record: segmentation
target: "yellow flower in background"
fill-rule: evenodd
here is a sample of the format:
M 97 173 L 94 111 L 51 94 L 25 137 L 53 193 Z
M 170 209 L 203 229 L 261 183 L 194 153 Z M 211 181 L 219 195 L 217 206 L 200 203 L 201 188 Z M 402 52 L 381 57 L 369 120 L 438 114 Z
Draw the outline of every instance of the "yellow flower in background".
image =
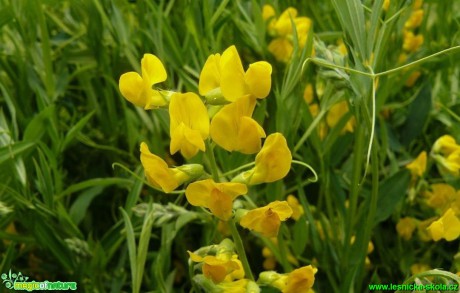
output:
M 288 195 L 287 200 L 287 201 L 293 212 L 292 217 L 294 220 L 298 221 L 303 214 L 304 214 L 304 210 L 302 206 L 296 197 L 292 195 Z
M 410 170 L 412 176 L 417 177 L 415 176 L 421 177 L 425 173 L 427 162 L 427 155 L 426 151 L 422 151 L 418 156 L 417 158 L 407 165 L 406 164 L 406 168 Z
M 414 275 L 422 273 L 426 271 L 431 270 L 431 268 L 430 266 L 426 264 L 417 263 L 412 265 L 411 264 L 410 270 L 412 275 Z
M 281 133 L 275 133 L 268 136 L 264 143 L 263 147 L 257 155 L 255 161 L 255 167 L 251 170 L 243 173 L 243 178 L 247 180 L 250 185 L 273 182 L 284 178 L 287 174 L 289 172 L 292 160 L 292 156 L 287 144 L 286 140 Z
M 444 135 L 437 139 L 433 145 L 432 150 L 435 153 L 440 153 L 445 156 L 447 156 L 456 151 L 460 150 L 460 145 L 457 144 L 455 139 L 452 136 L 448 135 Z
M 408 52 L 416 52 L 424 42 L 424 38 L 422 34 L 414 35 L 413 31 L 408 31 L 406 29 L 403 33 L 403 49 Z
M 390 5 L 390 0 L 384 0 L 382 7 L 384 11 L 388 11 L 388 9 Z
M 405 240 L 409 240 L 412 236 L 417 226 L 416 225 L 416 219 L 415 219 L 411 217 L 404 217 L 399 220 L 396 226 L 396 229 L 399 236 Z
M 431 208 L 438 209 L 443 212 L 447 209 L 450 204 L 456 197 L 456 191 L 451 185 L 443 183 L 439 183 L 437 184 L 432 184 L 430 187 L 431 191 L 427 191 L 425 194 L 428 198 L 427 203 Z
M 410 76 L 409 76 L 405 82 L 405 86 L 408 87 L 412 87 L 421 75 L 421 72 L 419 71 L 415 71 L 413 72 L 412 72 Z
M 261 139 L 266 136 L 262 127 L 253 119 L 251 117 L 255 107 L 256 101 L 254 97 L 247 95 L 228 105 L 225 105 L 212 119 L 210 127 L 210 135 L 213 141 L 227 151 L 238 151 L 245 154 L 250 154 L 258 152 L 261 148 Z
M 247 279 L 241 279 L 236 281 L 230 282 L 222 282 L 217 285 L 217 287 L 222 291 L 218 291 L 218 292 L 225 293 L 259 293 L 260 289 L 258 285 L 254 282 Z
M 268 27 L 267 31 L 271 35 L 275 37 L 269 44 L 268 49 L 275 57 L 279 62 L 288 62 L 291 57 L 294 47 L 293 41 L 294 33 L 293 22 L 296 30 L 298 45 L 301 50 L 304 46 L 307 39 L 308 33 L 311 27 L 311 20 L 307 17 L 297 17 L 298 12 L 295 8 L 290 7 L 283 11 L 277 19 L 274 15 L 274 8 L 268 5 L 265 5 L 262 12 L 263 16 L 265 20 L 270 19 L 267 25 Z
M 192 183 L 187 186 L 185 194 L 189 203 L 194 206 L 199 206 L 207 208 L 217 217 L 222 220 L 226 221 L 230 219 L 232 215 L 232 208 L 234 199 L 247 193 L 247 188 L 245 184 L 228 182 L 222 183 L 217 183 L 210 179 L 198 181 Z
M 428 242 L 432 240 L 431 234 L 427 229 L 436 219 L 436 217 L 431 217 L 431 218 L 421 221 L 418 224 L 417 234 L 421 241 Z
M 250 64 L 248 70 L 245 72 L 239 55 L 235 46 L 230 46 L 221 54 L 216 54 L 209 56 L 200 74 L 199 83 L 199 91 L 200 95 L 205 96 L 217 94 L 221 94 L 228 101 L 233 102 L 242 97 L 248 95 L 252 95 L 260 99 L 265 98 L 269 94 L 271 87 L 271 80 L 272 66 L 267 62 L 261 61 Z
M 297 269 L 288 274 L 286 281 L 286 286 L 282 290 L 283 293 L 290 293 L 307 292 L 311 289 L 313 285 L 315 280 L 315 275 L 318 270 L 310 265 L 309 266 L 305 266 Z
M 427 228 L 431 234 L 433 241 L 439 241 L 442 237 L 448 241 L 452 241 L 456 239 L 460 236 L 460 221 L 455 214 L 453 210 L 450 207 L 439 220 L 435 221 Z
M 180 185 L 191 178 L 188 174 L 182 171 L 177 168 L 169 168 L 166 162 L 159 157 L 151 153 L 146 143 L 142 142 L 140 148 L 141 153 L 140 158 L 142 164 L 144 168 L 145 175 L 149 183 L 154 186 L 161 189 L 166 193 L 168 193 L 176 189 Z
M 204 257 L 199 256 L 199 255 L 189 251 L 188 252 L 191 260 L 195 262 L 203 263 L 202 271 L 205 277 L 209 278 L 215 283 L 219 283 L 223 281 L 230 274 L 234 271 L 240 269 L 239 264 L 235 261 L 230 259 L 228 260 L 220 259 L 216 256 L 208 255 Z
M 307 104 L 311 104 L 313 102 L 314 98 L 314 92 L 313 85 L 310 83 L 308 83 L 305 88 L 304 91 L 303 96 L 304 100 Z
M 405 23 L 404 25 L 405 29 L 414 29 L 420 26 L 423 20 L 424 11 L 422 9 L 418 9 L 414 11 L 413 11 L 410 17 Z
M 446 157 L 437 158 L 437 160 L 445 170 L 446 170 L 453 175 L 458 176 L 460 175 L 460 150 L 458 150 L 453 152 Z
M 179 150 L 183 156 L 188 159 L 196 155 L 198 150 L 205 151 L 205 145 L 204 140 L 209 136 L 209 118 L 206 106 L 203 103 L 197 95 L 193 93 L 177 93 L 172 95 L 169 107 L 170 121 L 170 134 L 171 138 L 170 149 L 171 154 L 175 154 Z
M 137 106 L 143 107 L 145 109 L 151 109 L 167 105 L 167 101 L 159 91 L 152 89 L 152 85 L 165 81 L 167 78 L 167 73 L 161 61 L 155 55 L 149 54 L 144 54 L 141 63 L 142 76 L 135 72 L 129 72 L 121 75 L 119 82 L 119 89 L 125 99 Z
M 347 101 L 341 101 L 341 102 L 334 104 L 330 109 L 327 114 L 326 119 L 327 125 L 332 128 L 341 120 L 343 116 L 347 114 L 349 111 L 349 109 Z M 353 132 L 354 130 L 355 121 L 354 117 L 351 117 L 347 122 L 343 129 L 342 128 L 342 132 L 348 131 L 349 132 Z
M 260 233 L 266 237 L 276 237 L 280 226 L 281 222 L 287 220 L 292 214 L 292 209 L 286 201 L 274 201 L 266 206 L 259 208 L 254 209 L 248 212 L 241 218 L 240 223 L 241 226 L 246 228 Z

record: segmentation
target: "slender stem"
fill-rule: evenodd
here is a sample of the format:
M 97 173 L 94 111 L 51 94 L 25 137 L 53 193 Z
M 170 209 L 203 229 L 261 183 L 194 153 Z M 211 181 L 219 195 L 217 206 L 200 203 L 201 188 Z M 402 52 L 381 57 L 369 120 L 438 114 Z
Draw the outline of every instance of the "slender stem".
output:
M 218 168 L 217 166 L 215 157 L 212 146 L 209 139 L 206 142 L 206 152 L 208 157 L 210 161 L 212 175 L 213 179 L 215 182 L 219 182 L 219 175 Z
M 245 251 L 242 240 L 237 229 L 235 222 L 232 217 L 228 222 L 237 253 L 242 263 L 245 274 L 250 280 L 254 281 L 254 279 Z M 219 177 L 218 170 L 215 158 L 214 153 L 209 140 L 206 143 L 206 152 L 208 157 L 210 161 L 212 175 L 215 182 L 219 182 Z
M 317 117 L 314 119 L 312 123 L 307 130 L 302 136 L 299 140 L 297 144 L 295 146 L 293 150 L 293 153 L 296 153 L 303 144 L 305 142 L 317 125 L 321 120 L 326 113 L 326 111 L 323 111 L 321 110 Z
M 254 281 L 254 278 L 250 267 L 247 258 L 242 240 L 240 236 L 233 218 L 228 221 L 228 222 L 234 242 L 236 250 L 240 260 L 241 260 L 245 274 L 250 280 Z
M 244 169 L 245 169 L 254 165 L 255 165 L 255 162 L 251 162 L 251 163 L 246 164 L 222 174 L 223 177 L 225 177 L 232 174 Z
M 296 160 L 292 160 L 293 165 L 294 164 L 297 164 L 305 167 L 309 169 L 314 175 L 314 179 L 307 179 L 308 181 L 313 182 L 317 182 L 318 180 L 318 176 L 316 172 L 311 166 L 304 162 Z

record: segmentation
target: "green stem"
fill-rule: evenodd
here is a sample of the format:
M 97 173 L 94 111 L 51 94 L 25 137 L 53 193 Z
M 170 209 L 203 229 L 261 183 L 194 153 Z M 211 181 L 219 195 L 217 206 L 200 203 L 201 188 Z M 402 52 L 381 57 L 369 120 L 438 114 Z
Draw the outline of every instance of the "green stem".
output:
M 223 177 L 225 177 L 232 174 L 244 169 L 245 169 L 254 165 L 255 165 L 255 162 L 251 162 L 251 163 L 246 164 L 222 174 Z
M 209 139 L 206 143 L 206 152 L 208 157 L 210 161 L 212 175 L 213 179 L 215 182 L 219 182 L 219 174 L 217 165 L 215 157 L 212 146 L 210 142 L 210 140 Z
M 253 281 L 254 281 L 254 278 L 250 267 L 247 258 L 242 240 L 237 229 L 234 219 L 230 219 L 228 222 L 234 242 L 236 250 L 240 260 L 241 260 L 246 277 Z
M 293 150 L 293 153 L 296 153 L 303 144 L 305 142 L 317 125 L 321 120 L 326 113 L 326 111 L 321 110 L 319 114 L 315 118 L 312 123 L 307 130 L 302 136 L 299 140 L 297 144 L 295 146 Z
M 357 206 L 358 197 L 360 188 L 360 184 L 362 169 L 362 164 L 363 158 L 362 154 L 364 149 L 365 141 L 365 134 L 363 124 L 359 123 L 361 119 L 357 118 L 357 126 L 355 130 L 355 148 L 353 162 L 353 170 L 351 186 L 350 191 L 350 198 L 348 210 L 346 218 L 345 228 L 345 232 L 342 268 L 345 275 L 349 269 L 348 264 L 349 252 L 351 244 L 351 240 Z
M 228 222 L 237 253 L 242 263 L 245 274 L 250 280 L 254 281 L 254 277 L 253 277 L 245 251 L 242 240 L 237 229 L 235 222 L 232 217 Z M 206 152 L 208 157 L 210 161 L 212 175 L 215 182 L 219 182 L 219 177 L 218 170 L 215 158 L 214 153 L 209 140 L 206 143 Z
M 309 169 L 314 175 L 314 179 L 307 179 L 307 181 L 313 182 L 317 182 L 318 180 L 318 176 L 316 172 L 311 166 L 304 162 L 296 160 L 292 160 L 293 165 L 294 164 L 297 164 L 305 167 Z

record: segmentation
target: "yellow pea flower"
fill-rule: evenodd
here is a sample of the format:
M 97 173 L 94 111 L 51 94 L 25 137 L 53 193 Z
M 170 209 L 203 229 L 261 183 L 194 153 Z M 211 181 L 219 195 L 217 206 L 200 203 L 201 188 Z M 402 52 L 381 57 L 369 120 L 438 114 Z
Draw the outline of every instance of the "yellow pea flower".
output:
M 410 270 L 412 275 L 414 275 L 422 273 L 426 271 L 431 270 L 431 267 L 428 265 L 426 264 L 416 263 L 412 265 L 411 264 Z
M 262 17 L 264 20 L 268 20 L 270 18 L 275 16 L 275 11 L 272 5 L 266 4 L 262 7 Z
M 151 153 L 146 143 L 142 142 L 140 148 L 141 153 L 140 158 L 142 164 L 144 168 L 146 178 L 149 183 L 154 186 L 161 189 L 166 193 L 169 193 L 174 190 L 180 185 L 191 178 L 191 177 L 188 173 L 181 170 L 181 167 L 177 168 L 169 168 L 166 162 L 159 157 Z M 190 170 L 196 173 L 202 173 L 204 168 L 200 165 L 194 164 L 189 166 Z M 182 166 L 185 168 L 187 166 Z
M 390 4 L 390 0 L 384 0 L 382 7 L 384 11 L 388 11 Z
M 199 83 L 199 95 L 213 97 L 220 94 L 228 101 L 233 102 L 242 97 L 248 95 L 252 95 L 260 99 L 265 98 L 269 94 L 271 86 L 271 80 L 272 66 L 267 62 L 261 61 L 250 64 L 248 70 L 245 72 L 239 55 L 235 46 L 230 46 L 221 54 L 216 54 L 209 56 L 200 74 Z
M 404 25 L 405 29 L 414 29 L 420 26 L 423 20 L 424 11 L 422 9 L 418 9 L 414 11 L 413 11 L 411 15 Z
M 154 55 L 145 53 L 141 61 L 142 76 L 135 72 L 129 72 L 121 75 L 119 82 L 119 87 L 120 91 L 125 98 L 132 103 L 137 106 L 143 107 L 145 109 L 151 109 L 167 105 L 167 101 L 160 91 L 152 89 L 152 85 L 165 81 L 167 78 L 167 73 L 161 61 Z
M 444 135 L 437 139 L 433 145 L 432 150 L 435 153 L 440 153 L 445 156 L 447 156 L 456 151 L 460 150 L 460 145 L 457 144 L 455 139 L 452 136 L 448 135 Z
M 453 210 L 450 207 L 439 220 L 435 221 L 427 228 L 431 234 L 433 241 L 439 241 L 442 237 L 448 241 L 452 241 L 456 239 L 460 236 L 460 221 L 455 214 Z
M 280 274 L 276 272 L 272 271 L 268 271 L 262 272 L 259 276 L 259 283 L 269 285 L 279 289 L 284 293 L 293 293 L 302 292 L 309 293 L 313 292 L 312 287 L 314 283 L 315 279 L 315 274 L 317 273 L 317 269 L 309 265 L 297 269 L 287 274 Z
M 209 118 L 206 106 L 203 103 L 197 95 L 193 93 L 177 93 L 172 95 L 169 107 L 170 121 L 170 134 L 171 138 L 170 149 L 171 154 L 173 154 L 180 150 L 181 154 L 188 159 L 196 155 L 198 150 L 205 151 L 205 145 L 204 140 L 209 136 Z
M 420 177 L 425 173 L 427 162 L 427 155 L 426 151 L 422 151 L 418 156 L 417 158 L 407 165 L 406 166 L 407 169 L 409 169 L 413 177 Z
M 190 258 L 193 262 L 198 262 L 203 263 L 202 271 L 205 277 L 212 280 L 215 284 L 224 281 L 225 277 L 230 274 L 235 270 L 239 269 L 238 263 L 232 260 L 228 260 L 220 259 L 215 256 L 209 255 L 202 257 L 192 252 L 188 251 Z
M 408 31 L 406 29 L 403 33 L 403 49 L 408 52 L 416 52 L 424 42 L 424 38 L 422 34 L 414 35 L 413 31 Z
M 226 182 L 224 183 L 216 183 L 210 179 L 205 180 L 197 181 L 190 184 L 187 186 L 185 194 L 187 199 L 190 204 L 194 206 L 199 206 L 207 208 L 217 217 L 222 220 L 226 221 L 230 219 L 232 215 L 232 208 L 234 199 L 241 195 L 247 194 L 247 189 L 246 185 L 239 183 Z
M 286 38 L 275 38 L 269 43 L 268 47 L 268 51 L 272 54 L 273 54 L 276 60 L 278 61 L 287 63 L 289 61 L 292 54 L 294 48 L 290 40 Z
M 268 136 L 264 143 L 263 147 L 257 155 L 255 161 L 255 167 L 251 170 L 243 173 L 241 177 L 245 181 L 252 185 L 263 183 L 276 181 L 286 176 L 290 168 L 292 160 L 292 156 L 287 144 L 286 140 L 281 133 L 275 133 Z
M 304 210 L 302 206 L 296 197 L 292 195 L 288 195 L 287 200 L 287 201 L 293 212 L 292 217 L 297 222 L 304 213 Z
M 315 280 L 315 275 L 318 270 L 310 265 L 309 266 L 305 266 L 295 270 L 289 273 L 286 281 L 286 287 L 282 289 L 282 293 L 288 293 L 307 292 L 311 289 L 313 285 Z
M 304 91 L 303 96 L 305 103 L 309 104 L 308 105 L 312 103 L 314 99 L 314 92 L 313 85 L 310 83 L 308 83 L 305 88 Z
M 341 119 L 341 118 L 349 112 L 349 109 L 347 101 L 341 101 L 341 102 L 334 104 L 330 109 L 326 117 L 326 122 L 329 127 L 333 128 Z M 355 118 L 351 117 L 347 122 L 343 129 L 342 128 L 342 132 L 348 131 L 349 132 L 354 132 Z
M 428 206 L 434 209 L 439 209 L 442 213 L 447 209 L 449 205 L 456 197 L 456 190 L 451 185 L 443 183 L 436 184 L 432 184 L 430 187 L 431 191 L 428 191 L 424 194 L 428 197 L 427 202 Z
M 416 221 L 414 218 L 408 217 L 404 217 L 406 218 L 401 218 L 398 222 L 396 226 L 396 229 L 399 236 L 405 240 L 409 240 L 412 236 L 412 235 L 416 228 Z
M 441 165 L 446 170 L 453 175 L 458 176 L 460 175 L 460 150 L 457 150 L 448 155 L 446 158 L 441 157 L 437 157 L 436 159 Z
M 266 237 L 276 237 L 280 226 L 281 222 L 287 220 L 292 214 L 292 209 L 286 201 L 275 201 L 264 207 L 254 209 L 246 213 L 240 220 L 240 225 L 248 229 L 253 230 L 260 233 Z
M 227 151 L 238 151 L 245 154 L 250 154 L 258 152 L 261 147 L 261 139 L 266 136 L 263 129 L 255 120 L 251 118 L 256 102 L 255 98 L 247 95 L 228 105 L 225 105 L 212 119 L 210 127 L 210 133 L 212 140 Z
M 237 281 L 229 282 L 222 282 L 217 285 L 217 286 L 221 291 L 218 292 L 225 293 L 259 293 L 260 289 L 258 285 L 253 281 L 251 281 L 247 279 L 242 279 Z

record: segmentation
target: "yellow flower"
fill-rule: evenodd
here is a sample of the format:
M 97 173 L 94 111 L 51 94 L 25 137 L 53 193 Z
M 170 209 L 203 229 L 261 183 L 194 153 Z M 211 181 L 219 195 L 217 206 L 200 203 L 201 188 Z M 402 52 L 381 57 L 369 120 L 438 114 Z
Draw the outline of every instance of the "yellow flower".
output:
M 310 265 L 309 266 L 305 266 L 295 270 L 288 274 L 288 277 L 286 281 L 286 287 L 282 289 L 282 293 L 290 293 L 307 292 L 311 289 L 313 285 L 315 280 L 315 275 L 318 270 Z
M 338 103 L 337 103 L 332 106 L 328 112 L 326 119 L 328 126 L 332 128 L 333 127 L 340 121 L 343 116 L 347 114 L 349 110 L 347 101 L 342 101 Z M 353 132 L 355 123 L 355 121 L 354 117 L 353 117 L 348 120 L 346 124 L 342 130 L 342 132 L 346 131 L 351 132 Z
M 293 46 L 290 40 L 286 38 L 275 38 L 269 43 L 268 48 L 269 52 L 273 54 L 276 60 L 282 62 L 288 62 L 292 54 L 293 50 Z
M 413 11 L 410 17 L 405 23 L 404 27 L 406 28 L 404 29 L 414 29 L 418 27 L 419 27 L 423 20 L 424 11 L 422 9 L 418 9 L 414 11 Z
M 276 237 L 280 226 L 281 222 L 287 220 L 292 214 L 292 209 L 286 201 L 275 201 L 264 207 L 257 208 L 248 212 L 242 217 L 240 221 L 240 225 L 251 230 L 261 233 L 264 237 Z
M 437 217 L 433 217 L 428 219 L 427 219 L 418 223 L 418 235 L 421 241 L 428 242 L 432 240 L 432 239 L 431 235 L 427 229 L 434 221 L 436 218 Z
M 251 281 L 247 279 L 242 279 L 237 281 L 229 282 L 223 282 L 218 284 L 217 287 L 222 290 L 221 293 L 259 293 L 260 289 L 258 285 L 253 281 Z
M 417 263 L 415 264 L 413 264 L 410 268 L 411 274 L 414 275 L 422 273 L 426 271 L 431 270 L 430 266 L 425 264 Z
M 216 256 L 208 255 L 204 257 L 199 256 L 199 255 L 192 252 L 188 251 L 191 261 L 203 263 L 202 271 L 205 277 L 211 279 L 214 283 L 218 283 L 223 282 L 225 278 L 235 270 L 239 269 L 239 264 L 233 260 L 228 260 L 220 259 Z
M 256 102 L 255 98 L 247 95 L 230 104 L 223 107 L 212 119 L 210 127 L 210 133 L 212 140 L 227 151 L 238 151 L 245 154 L 250 154 L 258 152 L 261 147 L 261 138 L 265 137 L 265 133 L 263 129 L 255 120 L 251 118 Z
M 416 35 L 411 31 L 404 30 L 403 35 L 403 49 L 408 52 L 416 52 L 423 43 L 424 39 L 423 35 L 420 34 Z
M 446 158 L 440 157 L 436 157 L 436 159 L 441 165 L 446 170 L 453 175 L 458 176 L 460 175 L 460 150 L 457 150 L 448 155 Z
M 209 118 L 206 106 L 203 103 L 197 95 L 193 93 L 187 93 L 183 94 L 177 93 L 172 95 L 169 107 L 170 119 L 170 134 L 171 138 L 170 151 L 173 154 L 180 150 L 181 154 L 188 159 L 196 155 L 198 150 L 205 151 L 205 145 L 204 140 L 209 136 Z
M 285 10 L 284 10 L 276 21 L 274 27 L 275 31 L 278 36 L 287 36 L 293 33 L 291 18 L 295 20 L 295 19 L 297 15 L 297 11 L 294 7 L 289 7 Z
M 189 203 L 194 206 L 199 206 L 207 208 L 217 217 L 222 220 L 226 221 L 230 219 L 232 215 L 233 200 L 239 196 L 247 193 L 247 188 L 245 184 L 228 182 L 222 183 L 216 183 L 210 179 L 205 180 L 197 181 L 188 185 L 185 194 Z
M 255 167 L 251 170 L 243 173 L 242 177 L 251 185 L 276 181 L 286 176 L 290 168 L 292 160 L 292 156 L 287 144 L 286 140 L 281 133 L 275 133 L 268 136 L 264 143 L 263 147 L 257 155 L 255 161 Z
M 416 221 L 414 218 L 408 217 L 404 217 L 406 218 L 401 218 L 397 224 L 396 227 L 397 232 L 400 237 L 406 240 L 409 240 L 412 236 L 413 233 L 416 228 Z
M 460 150 L 460 145 L 457 144 L 455 139 L 452 136 L 448 135 L 444 135 L 437 139 L 433 145 L 432 151 L 436 153 L 440 153 L 445 156 L 447 156 L 455 151 Z
M 408 87 L 412 87 L 421 75 L 421 72 L 419 71 L 415 71 L 411 73 L 411 74 L 405 82 L 405 86 Z
M 410 170 L 412 175 L 412 176 L 417 177 L 415 176 L 421 177 L 424 173 L 426 169 L 427 159 L 427 155 L 426 151 L 422 151 L 415 160 L 413 160 L 410 164 L 406 165 L 406 168 Z
M 439 220 L 435 221 L 427 228 L 431 235 L 434 241 L 439 241 L 442 237 L 448 241 L 452 241 L 456 239 L 460 236 L 460 220 L 456 216 L 453 210 L 450 207 Z
M 388 11 L 388 9 L 390 5 L 390 0 L 384 0 L 382 7 L 384 11 Z
M 166 194 L 174 190 L 180 185 L 186 181 L 190 179 L 190 177 L 187 173 L 182 171 L 178 168 L 169 168 L 166 162 L 159 157 L 151 153 L 146 143 L 142 142 L 140 149 L 141 153 L 140 158 L 142 164 L 144 168 L 145 174 L 149 183 L 154 186 L 162 189 Z M 196 165 L 197 167 L 200 165 Z M 202 165 L 201 168 L 202 171 Z
M 276 14 L 274 9 L 273 6 L 269 5 L 270 4 L 265 4 L 262 9 L 262 16 L 264 20 L 268 20 L 270 18 L 275 16 L 275 14 Z
M 313 102 L 314 98 L 314 91 L 313 87 L 311 83 L 308 83 L 305 88 L 304 90 L 303 97 L 305 101 L 307 104 L 311 104 Z
M 348 53 L 347 47 L 346 46 L 342 39 L 340 39 L 337 41 L 338 47 L 338 51 L 344 56 L 346 56 Z
M 271 86 L 271 80 L 272 66 L 267 62 L 261 61 L 250 64 L 248 70 L 244 71 L 240 57 L 235 46 L 230 46 L 221 54 L 216 54 L 209 56 L 200 74 L 199 85 L 199 93 L 203 96 L 213 96 L 220 93 L 227 101 L 233 102 L 242 97 L 248 95 L 252 95 L 260 99 L 265 98 L 269 94 Z
M 426 192 L 426 196 L 428 196 L 428 200 L 427 203 L 431 208 L 438 209 L 443 212 L 447 209 L 451 201 L 455 199 L 456 195 L 456 191 L 451 185 L 443 183 L 436 184 L 431 184 L 431 192 L 429 191 Z
M 294 293 L 303 292 L 308 293 L 313 292 L 312 287 L 315 280 L 315 275 L 318 270 L 310 265 L 296 269 L 287 274 L 279 274 L 273 271 L 265 271 L 260 274 L 258 282 L 272 286 L 279 289 L 283 293 Z
M 423 0 L 414 0 L 413 2 L 412 9 L 415 10 L 419 9 L 421 8 L 423 4 Z
M 302 206 L 296 197 L 292 195 L 288 195 L 287 200 L 287 201 L 289 205 L 293 211 L 292 218 L 297 221 L 297 219 L 298 221 L 303 214 L 304 214 L 304 210 Z
M 167 105 L 165 97 L 157 90 L 152 89 L 152 85 L 165 81 L 167 77 L 166 71 L 161 61 L 155 55 L 149 54 L 145 54 L 141 61 L 142 76 L 135 72 L 129 72 L 121 75 L 119 82 L 119 87 L 120 91 L 125 98 L 132 103 L 137 106 L 143 107 L 145 109 L 150 109 Z

